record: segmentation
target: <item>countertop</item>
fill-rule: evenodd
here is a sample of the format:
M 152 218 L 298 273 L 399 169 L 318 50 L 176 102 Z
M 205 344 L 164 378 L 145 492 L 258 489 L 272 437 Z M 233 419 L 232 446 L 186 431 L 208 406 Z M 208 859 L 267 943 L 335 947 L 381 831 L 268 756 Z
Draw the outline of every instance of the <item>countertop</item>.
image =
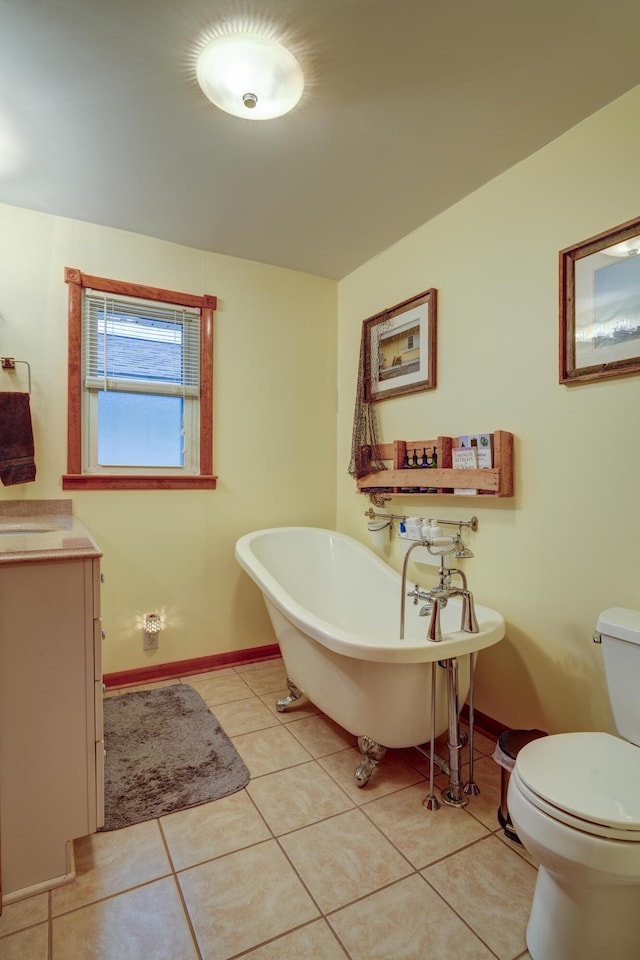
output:
M 73 514 L 71 500 L 22 500 L 18 501 L 0 501 L 0 565 L 85 558 L 99 558 L 102 553 L 85 527 Z

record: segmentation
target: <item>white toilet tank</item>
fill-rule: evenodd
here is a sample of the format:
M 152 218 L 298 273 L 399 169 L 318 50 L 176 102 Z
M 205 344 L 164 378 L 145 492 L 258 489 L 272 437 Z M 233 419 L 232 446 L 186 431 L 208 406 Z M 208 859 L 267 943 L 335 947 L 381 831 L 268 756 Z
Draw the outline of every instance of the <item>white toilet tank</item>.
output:
M 610 701 L 616 728 L 621 736 L 640 747 L 640 697 L 638 692 L 640 688 L 640 611 L 615 607 L 603 611 L 598 619 L 597 628 L 601 638 L 605 673 Z

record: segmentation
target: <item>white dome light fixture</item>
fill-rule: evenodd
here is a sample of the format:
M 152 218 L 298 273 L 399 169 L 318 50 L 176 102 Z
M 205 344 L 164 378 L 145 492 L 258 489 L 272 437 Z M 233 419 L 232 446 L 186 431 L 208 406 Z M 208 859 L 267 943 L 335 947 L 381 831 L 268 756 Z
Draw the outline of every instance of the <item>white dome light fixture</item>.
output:
M 299 102 L 304 86 L 304 77 L 298 61 L 285 47 L 271 39 L 255 35 L 230 34 L 216 38 L 206 45 L 198 56 L 196 72 L 199 85 L 209 100 L 226 112 L 245 119 L 260 120 L 272 119 L 290 111 Z

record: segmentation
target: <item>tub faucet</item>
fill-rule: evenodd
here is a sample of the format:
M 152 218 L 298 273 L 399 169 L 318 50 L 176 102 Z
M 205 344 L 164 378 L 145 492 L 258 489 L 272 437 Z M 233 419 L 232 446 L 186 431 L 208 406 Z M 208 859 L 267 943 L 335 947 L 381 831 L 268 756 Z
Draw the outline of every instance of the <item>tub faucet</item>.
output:
M 460 630 L 469 633 L 478 633 L 479 629 L 475 612 L 474 600 L 471 591 L 465 588 L 446 588 L 433 591 L 431 597 L 431 617 L 427 633 L 427 639 L 431 642 L 439 642 L 442 638 L 440 620 L 440 611 L 447 603 L 450 598 L 456 596 L 462 597 L 462 609 Z

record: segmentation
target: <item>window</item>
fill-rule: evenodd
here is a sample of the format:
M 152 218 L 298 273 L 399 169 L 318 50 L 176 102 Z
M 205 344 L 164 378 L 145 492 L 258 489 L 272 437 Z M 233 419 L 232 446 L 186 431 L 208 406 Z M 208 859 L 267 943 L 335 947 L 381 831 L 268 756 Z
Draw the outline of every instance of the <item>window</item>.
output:
M 67 267 L 64 280 L 69 284 L 69 388 L 68 471 L 63 477 L 63 489 L 90 489 L 215 488 L 217 482 L 212 470 L 212 420 L 213 319 L 217 298 L 201 297 L 95 277 Z

